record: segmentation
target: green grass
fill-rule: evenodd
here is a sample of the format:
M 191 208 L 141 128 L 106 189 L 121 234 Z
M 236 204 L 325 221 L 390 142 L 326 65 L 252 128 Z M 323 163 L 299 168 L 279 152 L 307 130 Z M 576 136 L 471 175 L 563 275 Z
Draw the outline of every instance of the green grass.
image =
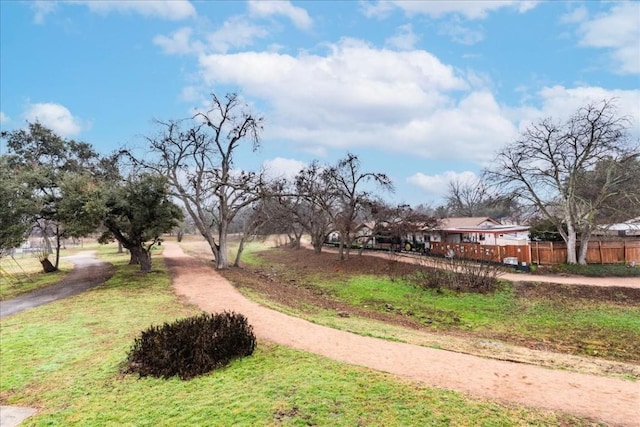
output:
M 513 284 L 503 281 L 496 292 L 484 294 L 457 292 L 447 289 L 424 289 L 411 282 L 409 278 L 392 278 L 382 275 L 334 275 L 328 280 L 325 275 L 294 272 L 290 266 L 278 264 L 275 257 L 269 256 L 269 270 L 277 270 L 277 277 L 285 282 L 292 276 L 305 286 L 314 288 L 347 305 L 373 312 L 400 315 L 418 322 L 428 331 L 469 335 L 479 338 L 494 339 L 517 345 L 534 346 L 581 356 L 597 356 L 618 361 L 640 363 L 640 313 L 637 308 L 621 299 L 620 304 L 558 296 L 551 299 L 518 295 Z M 373 321 L 368 329 L 357 317 L 336 320 L 336 313 L 314 307 L 304 307 L 299 304 L 297 308 L 287 307 L 285 311 L 316 323 L 339 328 L 367 335 L 396 339 L 396 335 L 380 333 L 381 328 Z M 270 304 L 275 308 L 284 310 L 276 304 Z
M 315 285 L 330 292 L 338 299 L 351 305 L 368 308 L 380 312 L 389 311 L 391 305 L 396 312 L 410 315 L 433 329 L 443 331 L 473 331 L 488 337 L 514 339 L 518 342 L 536 341 L 553 343 L 559 348 L 569 348 L 572 353 L 585 355 L 598 355 L 618 360 L 639 362 L 640 349 L 640 314 L 637 307 L 590 302 L 569 301 L 565 302 L 529 299 L 516 296 L 512 284 L 505 284 L 502 289 L 492 294 L 458 293 L 448 290 L 423 290 L 403 280 L 392 280 L 386 277 L 354 276 L 344 282 L 317 282 Z
M 128 256 L 115 254 L 113 248 L 101 248 L 100 253 L 117 266 L 117 274 L 105 284 L 79 295 L 1 319 L 0 398 L 3 404 L 30 406 L 40 409 L 38 414 L 25 422 L 23 426 L 224 426 L 317 425 L 346 426 L 360 425 L 377 426 L 430 425 L 484 426 L 587 425 L 586 420 L 560 414 L 472 399 L 455 392 L 431 389 L 397 379 L 392 376 L 342 364 L 314 355 L 260 342 L 254 356 L 233 362 L 226 368 L 190 381 L 152 379 L 119 374 L 119 366 L 138 333 L 149 326 L 195 314 L 198 309 L 183 304 L 171 291 L 167 271 L 160 259 L 155 256 L 153 272 L 145 276 L 138 273 L 137 266 L 127 266 Z

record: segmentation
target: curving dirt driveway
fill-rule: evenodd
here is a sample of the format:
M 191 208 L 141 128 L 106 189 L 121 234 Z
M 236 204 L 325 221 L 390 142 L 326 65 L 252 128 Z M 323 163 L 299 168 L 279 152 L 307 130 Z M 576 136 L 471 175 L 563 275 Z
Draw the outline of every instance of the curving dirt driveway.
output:
M 394 374 L 430 386 L 458 390 L 475 396 L 565 412 L 593 418 L 615 426 L 640 426 L 640 383 L 618 379 L 547 369 L 535 366 L 487 359 L 468 355 L 361 336 L 321 326 L 266 308 L 246 299 L 211 267 L 188 255 L 175 243 L 167 243 L 163 252 L 173 277 L 173 285 L 177 294 L 182 296 L 205 311 L 216 312 L 231 310 L 244 314 L 252 325 L 258 338 L 294 348 L 315 353 L 343 362 Z
M 64 279 L 57 283 L 17 297 L 10 300 L 0 301 L 0 318 L 7 316 L 60 299 L 75 295 L 102 283 L 112 276 L 114 272 L 114 267 L 110 264 L 97 260 L 94 256 L 95 251 L 84 251 L 72 256 L 64 257 L 74 263 L 74 268 Z

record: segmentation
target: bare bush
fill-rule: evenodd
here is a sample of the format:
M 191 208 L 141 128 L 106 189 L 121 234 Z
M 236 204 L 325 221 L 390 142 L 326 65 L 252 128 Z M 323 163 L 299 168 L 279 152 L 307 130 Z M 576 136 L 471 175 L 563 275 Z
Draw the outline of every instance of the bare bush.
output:
M 426 267 L 428 263 L 431 264 L 431 268 L 423 268 L 418 274 L 416 278 L 420 286 L 426 289 L 439 289 L 444 288 L 454 290 L 460 292 L 468 292 L 485 293 L 494 291 L 497 287 L 498 283 L 498 278 L 502 272 L 501 268 L 497 265 L 486 260 L 471 260 L 458 257 L 450 252 L 442 261 L 435 264 L 423 258 L 422 265 Z

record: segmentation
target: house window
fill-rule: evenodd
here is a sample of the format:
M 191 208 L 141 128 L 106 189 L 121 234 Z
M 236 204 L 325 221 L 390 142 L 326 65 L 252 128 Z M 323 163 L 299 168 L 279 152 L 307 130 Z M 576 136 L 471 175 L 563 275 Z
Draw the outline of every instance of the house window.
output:
M 485 239 L 485 235 L 484 233 L 480 233 L 479 235 L 479 239 L 480 241 L 484 241 Z

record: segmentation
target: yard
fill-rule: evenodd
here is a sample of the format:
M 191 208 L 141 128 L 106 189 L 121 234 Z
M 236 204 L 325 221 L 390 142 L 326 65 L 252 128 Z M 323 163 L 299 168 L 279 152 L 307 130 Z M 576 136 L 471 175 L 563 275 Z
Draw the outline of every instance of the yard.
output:
M 148 326 L 197 313 L 197 309 L 178 299 L 169 286 L 170 280 L 161 258 L 155 256 L 153 272 L 146 276 L 139 275 L 136 267 L 126 266 L 127 255 L 116 255 L 114 247 L 102 247 L 100 256 L 117 265 L 118 273 L 104 285 L 80 295 L 2 319 L 0 366 L 0 400 L 3 405 L 20 405 L 38 408 L 38 414 L 24 422 L 25 426 L 62 425 L 102 426 L 106 425 L 157 426 L 193 425 L 386 425 L 474 425 L 548 425 L 581 426 L 598 424 L 588 420 L 560 413 L 531 409 L 471 398 L 451 391 L 431 389 L 400 380 L 392 376 L 342 364 L 311 354 L 261 342 L 253 356 L 233 363 L 227 368 L 190 381 L 146 379 L 120 375 L 119 366 L 136 335 Z

